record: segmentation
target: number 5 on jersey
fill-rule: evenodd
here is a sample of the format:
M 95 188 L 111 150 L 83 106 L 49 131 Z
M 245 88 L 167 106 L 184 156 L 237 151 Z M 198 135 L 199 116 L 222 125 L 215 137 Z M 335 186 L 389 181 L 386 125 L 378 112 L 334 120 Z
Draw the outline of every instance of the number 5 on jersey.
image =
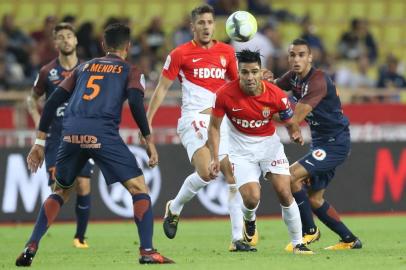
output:
M 93 75 L 91 76 L 90 76 L 86 86 L 88 89 L 92 89 L 92 92 L 89 94 L 85 94 L 81 97 L 84 99 L 89 101 L 93 99 L 99 95 L 100 89 L 100 85 L 94 81 L 101 80 L 105 77 L 101 75 Z

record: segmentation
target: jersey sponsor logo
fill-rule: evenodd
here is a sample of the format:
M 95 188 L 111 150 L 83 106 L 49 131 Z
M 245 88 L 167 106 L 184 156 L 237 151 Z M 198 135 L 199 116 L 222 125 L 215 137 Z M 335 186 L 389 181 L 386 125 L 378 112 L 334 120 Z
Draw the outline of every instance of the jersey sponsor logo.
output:
M 58 74 L 58 73 L 57 69 L 54 68 L 50 70 L 49 73 L 48 79 L 51 81 L 59 80 L 60 78 Z
M 227 63 L 227 61 L 225 57 L 224 56 L 220 56 L 220 62 L 223 67 L 226 67 Z
M 132 198 L 129 192 L 120 183 L 116 183 L 109 186 L 106 185 L 105 180 L 102 173 L 100 173 L 98 185 L 101 197 L 107 208 L 117 215 L 128 218 L 132 218 L 134 214 Z M 144 149 L 136 146 L 129 146 L 130 151 L 135 155 L 138 165 L 142 169 L 146 183 L 148 187 L 152 205 L 156 204 L 161 188 L 161 175 L 159 167 L 149 168 L 148 163 L 149 158 Z
M 263 126 L 269 123 L 270 121 L 269 119 L 259 120 L 250 120 L 241 119 L 234 117 L 232 117 L 231 120 L 239 126 L 243 127 L 244 128 L 258 128 Z
M 197 78 L 205 79 L 209 78 L 218 79 L 225 79 L 225 77 L 226 69 L 216 68 L 196 68 L 198 69 L 193 69 L 194 77 Z
M 268 107 L 263 107 L 262 111 L 262 115 L 266 118 L 268 118 L 270 115 L 270 108 Z
M 228 206 L 228 190 L 229 188 L 223 177 L 222 178 L 211 181 L 210 184 L 203 188 L 198 192 L 197 196 L 199 200 L 203 205 L 203 206 L 211 212 L 220 215 L 225 215 L 229 213 Z
M 195 63 L 203 59 L 204 58 L 195 58 L 197 59 L 193 58 L 192 61 L 194 63 Z
M 326 157 L 326 152 L 322 149 L 317 149 L 313 151 L 312 154 L 313 158 L 314 158 L 319 161 L 324 160 Z
M 168 70 L 171 63 L 171 57 L 172 56 L 168 55 L 164 64 L 163 69 Z
M 118 74 L 122 72 L 123 66 L 119 65 L 106 64 L 94 63 L 88 67 L 87 71 L 91 72 L 102 73 L 113 73 Z
M 284 158 L 284 159 L 273 160 L 271 163 L 271 166 L 275 167 L 276 166 L 287 164 L 289 164 L 289 161 L 288 160 Z
M 97 137 L 92 135 L 68 135 L 63 137 L 63 141 L 70 143 L 76 144 L 80 144 L 80 148 L 87 148 L 85 149 L 92 148 L 101 148 L 101 143 L 97 143 L 98 141 Z

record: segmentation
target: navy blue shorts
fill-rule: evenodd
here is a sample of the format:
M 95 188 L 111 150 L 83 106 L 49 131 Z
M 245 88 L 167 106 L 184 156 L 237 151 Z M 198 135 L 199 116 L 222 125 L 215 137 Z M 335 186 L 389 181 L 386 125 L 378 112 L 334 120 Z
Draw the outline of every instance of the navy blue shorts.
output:
M 310 152 L 303 157 L 298 162 L 310 173 L 310 188 L 316 191 L 326 188 L 334 176 L 336 167 L 342 164 L 348 156 L 350 152 L 350 134 L 348 130 L 342 132 L 334 138 L 329 138 L 324 142 L 315 143 L 311 145 Z
M 49 179 L 48 180 L 48 185 L 52 185 L 55 181 L 55 177 L 56 169 L 55 165 L 56 163 L 57 154 L 61 141 L 58 137 L 58 139 L 51 138 L 47 138 L 45 148 L 45 161 L 46 167 L 48 174 Z M 82 169 L 77 175 L 77 177 L 83 177 L 90 178 L 93 173 L 94 162 L 92 161 L 88 161 Z
M 76 135 L 74 135 L 65 136 L 58 150 L 56 165 L 56 177 L 58 185 L 65 189 L 73 186 L 76 175 L 84 166 L 89 158 L 92 158 L 103 174 L 108 185 L 118 182 L 124 182 L 130 179 L 144 174 L 138 165 L 134 155 L 119 136 L 113 141 L 94 136 L 88 136 L 95 138 L 94 140 L 87 140 L 88 143 L 79 143 L 80 139 L 73 139 L 70 143 L 68 138 Z M 77 135 L 78 136 L 86 136 L 88 135 Z

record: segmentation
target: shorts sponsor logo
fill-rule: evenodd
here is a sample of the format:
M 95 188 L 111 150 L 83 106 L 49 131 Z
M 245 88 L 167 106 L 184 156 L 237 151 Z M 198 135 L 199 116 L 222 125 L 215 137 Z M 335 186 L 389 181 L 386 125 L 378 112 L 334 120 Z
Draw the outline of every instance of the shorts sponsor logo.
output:
M 322 149 L 317 149 L 313 151 L 312 154 L 313 158 L 315 158 L 315 159 L 320 161 L 325 159 L 326 157 L 326 152 Z
M 211 212 L 220 215 L 224 215 L 228 214 L 228 186 L 224 179 L 216 179 L 215 181 L 211 181 L 209 185 L 202 189 L 198 193 L 198 198 L 205 208 Z
M 277 159 L 279 160 L 274 160 L 271 162 L 271 166 L 277 166 L 287 164 L 289 164 L 289 161 L 286 159 Z
M 114 213 L 120 216 L 129 218 L 133 216 L 133 205 L 132 198 L 128 191 L 119 183 L 114 184 L 109 186 L 106 185 L 105 180 L 102 174 L 100 173 L 98 183 L 100 194 L 103 201 L 107 207 L 109 209 Z M 158 166 L 153 168 L 148 168 L 148 156 L 144 149 L 139 147 L 134 146 L 130 146 L 129 148 L 136 158 L 139 166 L 142 169 L 146 183 L 149 189 L 149 194 L 151 198 L 152 205 L 154 205 L 158 198 L 160 192 L 161 186 L 161 174 Z

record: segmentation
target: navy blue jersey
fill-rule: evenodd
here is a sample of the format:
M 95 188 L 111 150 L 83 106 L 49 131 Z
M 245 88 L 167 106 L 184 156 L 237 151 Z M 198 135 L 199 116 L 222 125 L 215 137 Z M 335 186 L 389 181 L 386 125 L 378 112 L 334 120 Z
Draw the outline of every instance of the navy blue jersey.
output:
M 60 64 L 58 58 L 56 58 L 50 62 L 42 67 L 34 83 L 33 90 L 39 97 L 45 94 L 47 100 L 57 87 L 65 78 L 69 77 L 74 69 L 68 70 L 64 69 Z M 51 124 L 48 136 L 51 138 L 60 139 L 62 130 L 62 121 L 65 109 L 67 102 L 58 108 L 55 116 Z
M 72 94 L 65 112 L 63 124 L 63 136 L 75 134 L 82 135 L 95 135 L 106 138 L 115 138 L 119 135 L 118 130 L 121 117 L 123 103 L 127 99 L 128 91 L 144 91 L 144 77 L 136 67 L 115 55 L 111 54 L 101 58 L 96 58 L 79 65 L 72 74 L 59 85 Z
M 281 88 L 288 91 L 292 90 L 294 101 L 310 105 L 313 109 L 307 116 L 305 120 L 310 126 L 313 142 L 322 141 L 328 141 L 331 137 L 335 137 L 341 132 L 348 129 L 349 121 L 347 117 L 343 114 L 342 109 L 341 102 L 333 82 L 329 76 L 324 72 L 313 67 L 302 81 L 294 72 L 290 71 L 277 80 L 277 85 Z

